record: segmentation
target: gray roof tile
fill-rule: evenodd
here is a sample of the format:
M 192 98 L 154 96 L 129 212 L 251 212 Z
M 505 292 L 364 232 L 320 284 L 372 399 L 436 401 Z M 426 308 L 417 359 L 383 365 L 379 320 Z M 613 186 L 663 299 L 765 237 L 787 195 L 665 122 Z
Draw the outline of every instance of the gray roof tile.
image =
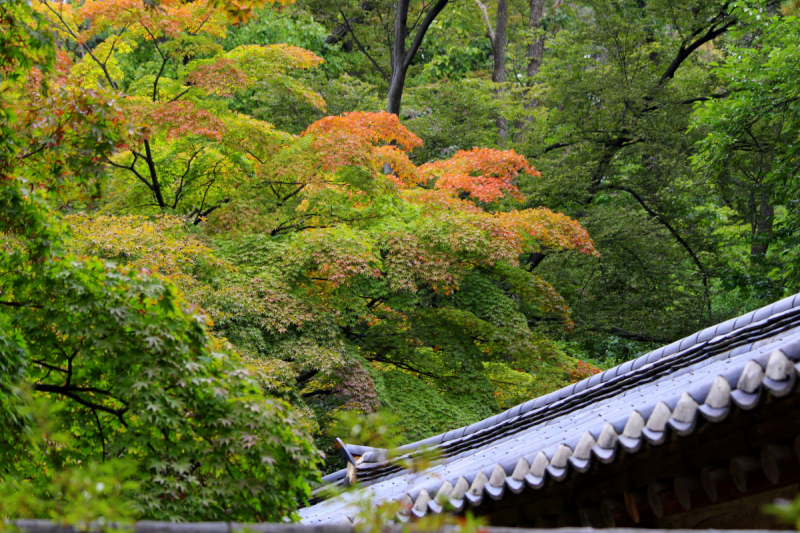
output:
M 588 388 L 594 387 L 596 385 L 602 382 L 602 373 L 598 373 L 590 377 L 588 383 Z
M 733 318 L 722 323 L 717 326 L 716 336 L 724 335 L 729 333 L 734 330 L 734 325 L 738 318 Z
M 697 344 L 700 332 L 697 333 L 685 338 L 680 342 L 679 351 L 685 350 L 694 345 Z
M 755 322 L 760 321 L 767 318 L 773 314 L 773 308 L 775 307 L 775 303 L 762 308 L 756 311 L 753 316 L 753 321 Z
M 589 380 L 589 378 L 585 378 L 587 379 L 582 380 L 575 385 L 574 393 L 575 392 L 580 392 L 588 388 Z
M 715 325 L 702 330 L 699 334 L 697 340 L 699 342 L 705 342 L 711 339 L 716 336 L 717 325 Z
M 749 409 L 763 396 L 739 389 L 743 369 L 754 360 L 758 366 L 756 393 L 760 384 L 773 396 L 788 394 L 795 379 L 795 363 L 800 360 L 800 308 L 789 308 L 786 299 L 772 306 L 724 323 L 714 330 L 715 337 L 707 338 L 710 328 L 638 359 L 574 385 L 529 402 L 476 424 L 402 448 L 407 452 L 423 445 L 437 444 L 447 458 L 424 472 L 410 473 L 395 465 L 372 465 L 358 471 L 359 483 L 372 489 L 377 500 L 400 499 L 410 493 L 413 502 L 421 496 L 420 505 L 414 505 L 415 513 L 440 512 L 442 508 L 427 503 L 425 494 L 432 498 L 444 482 L 455 485 L 461 475 L 472 485 L 479 472 L 489 481 L 499 465 L 509 477 L 522 457 L 531 465 L 542 450 L 551 460 L 564 442 L 574 451 L 580 442 L 585 447 L 570 453 L 563 467 L 551 464 L 544 472 L 545 479 L 530 474 L 524 478 L 528 487 L 541 487 L 547 476 L 562 478 L 570 468 L 585 470 L 598 452 L 611 461 L 614 453 L 601 450 L 595 445 L 591 456 L 585 456 L 587 447 L 599 438 L 606 421 L 611 423 L 623 446 L 632 446 L 641 441 L 622 436 L 629 421 L 639 413 L 647 423 L 659 401 L 667 406 L 669 418 L 667 425 L 680 434 L 689 434 L 701 418 L 714 422 L 722 421 L 726 412 L 727 394 L 724 383 L 730 387 L 730 400 Z M 346 502 L 326 500 L 299 511 L 304 522 L 336 521 L 348 512 Z M 507 481 L 496 486 L 480 480 L 469 499 L 472 505 L 480 505 L 488 499 L 504 497 Z M 644 435 L 654 446 L 663 442 L 665 433 L 644 428 Z M 719 375 L 725 380 L 711 401 L 709 392 L 718 380 Z M 325 477 L 326 482 L 338 482 L 336 473 Z M 771 355 L 779 347 L 786 355 Z M 514 484 L 516 491 L 529 489 Z M 493 479 L 498 483 L 499 470 Z
M 793 302 L 796 296 L 791 296 L 778 301 L 774 303 L 772 309 L 773 314 L 777 314 L 788 310 L 793 307 Z
M 738 318 L 734 323 L 734 329 L 739 329 L 737 328 L 743 327 L 752 323 L 755 312 L 750 312 Z

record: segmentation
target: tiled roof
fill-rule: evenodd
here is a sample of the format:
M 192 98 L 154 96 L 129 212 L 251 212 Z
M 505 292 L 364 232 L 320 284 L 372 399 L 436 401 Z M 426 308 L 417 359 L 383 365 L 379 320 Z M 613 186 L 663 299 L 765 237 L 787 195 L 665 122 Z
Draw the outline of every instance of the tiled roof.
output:
M 570 469 L 586 473 L 593 461 L 612 462 L 620 449 L 634 454 L 645 442 L 656 447 L 664 442 L 669 431 L 681 436 L 693 433 L 700 416 L 712 423 L 723 421 L 733 406 L 748 411 L 761 401 L 763 391 L 777 398 L 792 392 L 800 359 L 800 294 L 702 331 L 578 383 L 527 402 L 481 422 L 402 447 L 412 455 L 421 447 L 436 448 L 443 460 L 423 472 L 410 472 L 386 460 L 380 451 L 348 445 L 352 455 L 360 455 L 355 471 L 359 486 L 370 487 L 375 501 L 398 500 L 408 503 L 409 515 L 421 516 L 442 511 L 444 501 L 459 511 L 468 505 L 479 507 L 485 498 L 500 500 L 507 494 L 542 488 L 547 477 L 564 480 Z M 353 512 L 344 499 L 329 499 L 299 510 L 303 522 L 309 524 L 345 521 Z M 326 484 L 345 484 L 345 470 L 324 477 Z

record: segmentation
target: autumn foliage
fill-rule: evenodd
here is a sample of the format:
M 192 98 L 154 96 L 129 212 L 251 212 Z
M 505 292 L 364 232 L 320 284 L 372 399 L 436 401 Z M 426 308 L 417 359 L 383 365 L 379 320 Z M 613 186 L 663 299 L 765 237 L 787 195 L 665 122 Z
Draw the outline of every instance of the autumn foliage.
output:
M 121 150 L 151 136 L 127 114 L 114 84 L 82 86 L 72 78 L 86 66 L 57 56 L 53 43 L 75 30 L 71 3 L 34 3 L 45 14 L 35 12 L 29 1 L 0 2 L 0 63 L 6 76 L 0 83 L 0 267 L 4 274 L 0 312 L 0 516 L 68 520 L 85 524 L 95 520 L 129 520 L 147 517 L 171 521 L 208 520 L 278 521 L 293 514 L 298 502 L 309 497 L 320 455 L 311 442 L 311 427 L 287 401 L 264 395 L 263 375 L 229 343 L 215 335 L 213 321 L 200 305 L 202 266 L 221 265 L 199 239 L 186 239 L 186 221 L 173 217 L 98 217 L 97 213 L 110 165 Z M 165 2 L 166 14 L 127 2 L 85 2 L 99 26 L 101 17 L 137 20 L 168 15 L 174 3 Z M 65 219 L 62 212 L 79 210 L 93 215 Z M 61 26 L 47 30 L 51 15 L 59 18 Z M 178 25 L 168 31 L 184 36 L 185 27 Z M 113 65 L 105 63 L 106 73 L 113 80 Z M 138 16 L 125 12 L 136 6 Z
M 410 158 L 421 142 L 391 114 L 359 112 L 321 119 L 258 164 L 259 171 L 250 184 L 242 186 L 228 207 L 211 215 L 205 226 L 240 267 L 255 273 L 268 271 L 301 302 L 314 309 L 312 317 L 296 323 L 302 343 L 288 343 L 282 359 L 295 362 L 295 375 L 302 375 L 311 349 L 337 353 L 342 365 L 361 369 L 366 363 L 387 372 L 393 368 L 436 378 L 442 387 L 453 387 L 467 379 L 480 384 L 476 405 L 495 405 L 498 398 L 517 398 L 571 382 L 576 367 L 551 344 L 529 329 L 524 313 L 535 313 L 557 318 L 570 328 L 569 309 L 551 285 L 525 268 L 528 255 L 538 252 L 567 251 L 596 256 L 591 237 L 575 220 L 544 208 L 514 210 L 505 196 L 521 198 L 514 182 L 524 175 L 534 178 L 539 174 L 523 157 L 512 151 L 480 149 L 458 152 L 450 159 L 418 166 Z M 389 397 L 376 393 L 387 379 L 394 384 L 399 375 L 372 372 L 369 377 L 346 379 L 333 368 L 305 381 L 302 390 L 316 410 L 334 401 L 339 406 L 379 405 L 387 409 L 409 382 Z M 495 382 L 492 378 L 510 359 L 518 370 Z M 529 380 L 527 372 L 535 368 L 548 379 Z M 329 337 L 321 332 L 334 325 L 341 334 Z M 316 419 L 324 424 L 325 414 Z
M 470 151 L 460 151 L 447 160 L 428 163 L 419 168 L 422 174 L 436 179 L 436 187 L 465 194 L 486 203 L 491 203 L 507 194 L 517 200 L 525 199 L 513 181 L 521 172 L 536 176 L 540 175 L 529 164 L 525 158 L 512 150 L 501 150 L 474 148 Z
M 13 171 L 47 194 L 40 203 L 70 214 L 51 216 L 70 228 L 63 241 L 69 261 L 28 261 L 25 267 L 48 277 L 47 284 L 13 293 L 30 301 L 39 288 L 54 310 L 57 298 L 81 300 L 70 287 L 93 286 L 89 316 L 60 309 L 56 325 L 34 308 L 18 309 L 42 361 L 59 368 L 69 363 L 55 347 L 68 344 L 83 355 L 81 380 L 106 383 L 114 393 L 94 422 L 84 405 L 61 397 L 65 426 L 93 424 L 86 456 L 106 459 L 129 450 L 145 459 L 140 516 L 173 519 L 276 519 L 307 496 L 316 456 L 306 437 L 309 428 L 319 439 L 342 411 L 394 410 L 407 415 L 409 438 L 424 437 L 489 416 L 508 403 L 551 390 L 586 372 L 534 326 L 536 319 L 571 328 L 569 308 L 556 290 L 529 267 L 533 255 L 545 252 L 596 256 L 593 241 L 576 220 L 544 208 L 520 208 L 520 180 L 535 180 L 540 174 L 517 151 L 473 148 L 436 161 L 415 161 L 423 141 L 392 113 L 358 111 L 320 118 L 296 136 L 281 130 L 244 103 L 282 97 L 322 115 L 327 102 L 296 74 L 319 67 L 324 60 L 308 50 L 286 44 L 221 47 L 231 13 L 246 16 L 250 6 L 235 2 L 162 0 L 150 8 L 138 0 L 88 0 L 80 4 L 36 0 L 36 24 L 55 33 L 63 47 L 56 63 L 27 75 L 28 92 L 15 90 L 13 105 L 20 118 L 12 127 L 26 142 Z M 63 392 L 41 367 L 34 376 L 49 391 Z M 431 420 L 413 419 L 427 405 L 437 405 Z M 22 232 L 26 222 L 8 222 L 7 227 Z
M 420 139 L 400 124 L 397 116 L 386 112 L 373 113 L 353 112 L 338 116 L 327 117 L 309 126 L 303 134 L 314 137 L 313 149 L 320 155 L 322 170 L 334 170 L 341 167 L 353 165 L 366 166 L 372 163 L 379 164 L 383 162 L 393 163 L 393 167 L 409 172 L 411 164 L 405 153 L 422 144 Z

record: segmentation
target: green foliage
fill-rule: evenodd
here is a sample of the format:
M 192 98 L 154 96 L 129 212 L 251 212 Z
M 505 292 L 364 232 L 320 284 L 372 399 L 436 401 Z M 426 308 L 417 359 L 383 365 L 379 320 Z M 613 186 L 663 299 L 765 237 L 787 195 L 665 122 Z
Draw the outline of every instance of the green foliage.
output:
M 494 93 L 491 82 L 479 79 L 464 79 L 429 84 L 411 88 L 406 93 L 403 115 L 409 128 L 423 139 L 424 145 L 414 153 L 415 159 L 422 162 L 449 157 L 459 150 L 468 150 L 476 146 L 491 146 L 499 143 L 499 138 L 495 124 L 502 102 Z
M 238 25 L 230 30 L 221 43 L 226 50 L 231 50 L 239 46 L 257 44 L 286 44 L 306 49 L 322 56 L 333 49 L 323 43 L 328 31 L 310 16 L 292 6 L 285 7 L 265 6 L 257 11 L 254 17 L 244 24 Z
M 800 277 L 797 249 L 800 220 L 797 215 L 798 166 L 796 141 L 799 131 L 797 92 L 797 72 L 788 66 L 798 61 L 797 39 L 800 31 L 800 22 L 795 15 L 782 16 L 760 2 L 736 2 L 733 12 L 748 24 L 735 33 L 736 41 L 724 49 L 715 73 L 725 88 L 724 97 L 696 105 L 693 127 L 706 136 L 698 142 L 698 153 L 692 158 L 696 169 L 710 176 L 719 194 L 734 213 L 732 222 L 739 224 L 740 234 L 737 239 L 745 265 L 734 263 L 724 281 L 727 286 L 755 296 L 765 303 L 797 290 Z
M 308 497 L 319 457 L 309 441 L 308 429 L 284 401 L 264 398 L 256 370 L 245 365 L 228 344 L 211 335 L 208 314 L 186 300 L 173 282 L 162 276 L 96 257 L 73 254 L 63 219 L 47 205 L 61 205 L 82 187 L 95 185 L 100 175 L 99 161 L 109 156 L 128 132 L 117 105 L 105 91 L 67 87 L 74 96 L 65 105 L 48 88 L 53 78 L 42 80 L 41 73 L 52 72 L 53 49 L 36 45 L 48 39 L 30 30 L 43 22 L 25 1 L 2 3 L 2 57 L 9 47 L 28 49 L 26 39 L 33 39 L 28 56 L 15 52 L 2 88 L 3 108 L 25 113 L 23 120 L 8 112 L 3 114 L 4 143 L 0 163 L 3 174 L 0 183 L 0 268 L 4 273 L 0 304 L 0 386 L 2 390 L 0 446 L 2 493 L 15 495 L 3 500 L 2 516 L 59 517 L 74 520 L 144 517 L 175 520 L 276 520 L 293 515 L 297 500 Z M 40 129 L 52 117 L 83 126 L 75 130 L 92 134 L 83 140 L 62 132 L 42 138 Z M 74 187 L 61 187 L 39 179 L 41 169 L 55 164 Z M 28 79 L 15 73 L 41 62 L 42 70 L 27 72 Z M 38 423 L 45 412 L 46 429 Z
M 30 421 L 18 436 L 24 447 L 10 447 L 5 457 L 6 473 L 0 485 L 0 518 L 47 518 L 58 522 L 81 525 L 91 521 L 124 523 L 137 516 L 136 494 L 140 485 L 135 482 L 136 466 L 131 460 L 111 458 L 103 462 L 90 459 L 78 464 L 71 463 L 66 454 L 82 438 L 77 427 L 69 431 L 60 431 L 52 425 L 55 407 L 44 399 L 34 400 L 27 391 L 13 391 L 20 402 L 15 411 Z M 22 450 L 25 457 L 16 456 Z
M 715 233 L 721 225 L 716 196 L 705 177 L 696 173 L 688 161 L 699 134 L 687 132 L 694 99 L 714 92 L 713 44 L 705 44 L 683 59 L 675 57 L 709 28 L 718 29 L 735 22 L 722 2 L 690 2 L 678 6 L 662 2 L 635 3 L 600 0 L 580 3 L 563 29 L 548 37 L 548 49 L 532 95 L 547 114 L 533 115 L 530 133 L 512 131 L 521 152 L 533 155 L 543 178 L 523 185 L 522 189 L 532 200 L 576 217 L 594 238 L 600 258 L 575 264 L 572 257 L 549 253 L 537 269 L 569 303 L 575 318 L 575 337 L 562 339 L 580 343 L 580 351 L 594 360 L 628 358 L 686 335 L 727 316 L 713 314 L 714 280 L 723 270 L 728 250 Z M 603 353 L 619 338 L 637 342 L 638 347 L 615 346 L 616 355 Z
M 0 324 L 3 417 L 25 429 L 19 384 L 54 408 L 49 420 L 71 439 L 63 474 L 69 480 L 79 459 L 99 477 L 117 449 L 136 456 L 128 479 L 138 482 L 136 516 L 264 518 L 291 512 L 291 498 L 304 499 L 314 460 L 307 436 L 332 453 L 329 435 L 371 439 L 384 410 L 401 414 L 400 433 L 391 446 L 469 424 L 608 367 L 798 289 L 800 219 L 797 215 L 797 21 L 792 10 L 756 2 L 594 0 L 544 3 L 544 18 L 531 26 L 527 2 L 510 2 L 505 84 L 489 82 L 493 50 L 480 7 L 453 2 L 438 16 L 409 70 L 402 117 L 381 113 L 390 65 L 392 2 L 312 0 L 279 8 L 220 2 L 173 2 L 146 10 L 140 0 L 88 0 L 80 5 L 34 2 L 35 10 L 6 3 L 3 39 L 3 136 L 20 142 L 3 142 L 2 216 L 5 276 Z M 72 368 L 80 400 L 109 408 L 100 412 L 56 391 L 71 356 Z M 231 426 L 210 428 L 219 419 L 263 425 L 264 443 L 253 444 Z M 368 433 L 348 434 L 337 423 L 349 413 L 367 414 Z M 526 75 L 536 40 L 546 39 L 540 71 Z M 238 408 L 244 405 L 267 406 L 259 423 Z M 123 380 L 124 368 L 132 375 L 154 372 L 146 384 Z M 25 494 L 41 494 L 56 478 L 55 473 Z M 48 31 L 56 31 L 61 50 L 54 56 Z M 178 372 L 196 386 L 175 389 Z M 196 464 L 181 458 L 198 453 L 209 458 Z M 270 487 L 254 496 L 241 487 Z
M 443 433 L 451 429 L 466 426 L 481 420 L 498 412 L 496 403 L 487 398 L 476 397 L 472 394 L 448 394 L 444 396 L 431 385 L 409 373 L 398 370 L 389 370 L 380 374 L 381 384 L 385 391 L 385 395 L 378 395 L 382 407 L 389 412 L 405 413 L 397 425 L 404 435 L 403 443 L 412 442 Z M 476 375 L 479 380 L 485 381 L 484 376 Z
M 796 499 L 791 501 L 783 500 L 777 500 L 774 504 L 766 505 L 763 509 L 765 513 L 775 516 L 781 523 L 792 525 L 797 529 L 800 529 L 800 499 Z
M 226 51 L 217 41 L 225 37 L 228 23 L 224 10 L 204 2 L 174 2 L 152 10 L 139 0 L 119 2 L 93 0 L 77 6 L 39 0 L 33 4 L 42 14 L 43 30 L 59 32 L 65 74 L 60 82 L 68 90 L 89 94 L 97 86 L 125 91 L 120 103 L 122 117 L 133 122 L 140 128 L 129 128 L 128 135 L 114 146 L 120 153 L 97 158 L 96 165 L 105 169 L 109 163 L 114 170 L 105 208 L 110 212 L 178 213 L 198 223 L 208 214 L 225 206 L 232 192 L 253 172 L 252 165 L 268 150 L 274 150 L 291 137 L 259 119 L 268 118 L 281 124 L 281 108 L 297 105 L 319 110 L 326 106 L 322 97 L 296 76 L 296 72 L 317 67 L 323 60 L 306 49 L 281 43 L 268 45 L 245 44 Z M 78 128 L 73 143 L 86 137 Z

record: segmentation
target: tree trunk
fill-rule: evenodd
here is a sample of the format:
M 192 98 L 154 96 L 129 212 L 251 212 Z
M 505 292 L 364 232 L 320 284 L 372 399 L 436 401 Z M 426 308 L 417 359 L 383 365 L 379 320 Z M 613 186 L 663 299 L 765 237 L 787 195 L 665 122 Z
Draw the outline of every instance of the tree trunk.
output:
M 770 202 L 769 193 L 762 193 L 760 205 L 755 206 L 752 226 L 751 253 L 751 259 L 765 256 L 767 252 L 773 224 L 774 214 L 774 206 Z
M 507 41 L 508 7 L 507 0 L 498 0 L 497 9 L 495 36 L 493 44 L 494 56 L 494 60 L 492 78 L 495 83 L 503 83 L 507 80 L 506 69 L 506 49 Z M 508 125 L 506 120 L 503 116 L 499 116 L 496 121 L 499 136 L 503 139 L 508 139 Z M 497 88 L 498 97 L 502 92 L 502 88 Z
M 418 51 L 427 32 L 434 20 L 447 4 L 449 0 L 439 0 L 430 9 L 420 24 L 408 49 L 405 48 L 408 34 L 408 22 L 409 0 L 397 0 L 394 24 L 394 40 L 391 51 L 391 73 L 387 99 L 387 112 L 399 115 L 406 76 L 411 62 Z
M 506 49 L 507 41 L 508 7 L 507 0 L 498 0 L 497 8 L 496 27 L 492 44 L 494 60 L 493 65 L 492 80 L 498 83 L 502 83 L 506 81 Z
M 405 68 L 402 71 L 394 72 L 389 86 L 388 94 L 387 111 L 394 114 L 399 115 L 401 107 L 402 94 L 404 89 L 404 85 L 406 74 Z
M 528 46 L 527 56 L 528 60 L 528 65 L 526 74 L 529 78 L 535 76 L 539 71 L 543 57 L 544 43 L 544 37 L 540 36 L 538 39 Z M 528 26 L 531 31 L 538 30 L 541 26 L 541 20 L 543 16 L 544 8 L 544 0 L 530 0 L 530 8 Z
M 145 153 L 146 157 L 145 160 L 147 164 L 151 179 L 151 188 L 159 208 L 163 210 L 168 207 L 168 206 L 164 198 L 161 186 L 158 180 L 158 176 L 154 160 L 149 141 L 144 139 Z
M 407 24 L 409 4 L 409 0 L 397 0 L 394 25 L 393 46 L 391 53 L 391 77 L 388 92 L 387 112 L 399 115 L 407 67 L 404 68 L 406 57 L 405 43 L 407 36 Z

